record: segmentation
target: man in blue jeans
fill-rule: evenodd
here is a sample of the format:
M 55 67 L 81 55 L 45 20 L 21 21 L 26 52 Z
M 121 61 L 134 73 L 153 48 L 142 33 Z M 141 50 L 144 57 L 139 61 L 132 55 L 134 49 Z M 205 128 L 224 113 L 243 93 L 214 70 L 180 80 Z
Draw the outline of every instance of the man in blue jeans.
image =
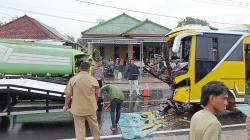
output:
M 109 84 L 106 85 L 101 88 L 101 95 L 104 95 L 104 97 L 108 97 L 107 98 L 110 102 L 110 106 L 111 110 L 110 112 L 112 125 L 111 128 L 112 131 L 115 131 L 117 129 L 117 125 L 119 121 L 120 117 L 120 112 L 124 98 L 124 95 L 120 88 L 117 86 Z

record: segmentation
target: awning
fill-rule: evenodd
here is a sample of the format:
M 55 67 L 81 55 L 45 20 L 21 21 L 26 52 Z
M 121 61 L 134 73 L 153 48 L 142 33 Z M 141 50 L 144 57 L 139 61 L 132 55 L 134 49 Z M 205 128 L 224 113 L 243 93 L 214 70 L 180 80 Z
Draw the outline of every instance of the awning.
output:
M 139 38 L 127 39 L 123 39 L 107 38 L 81 38 L 78 40 L 83 41 L 90 43 L 97 44 L 140 44 L 144 42 L 166 42 L 164 37 L 150 38 L 145 38 L 137 37 Z

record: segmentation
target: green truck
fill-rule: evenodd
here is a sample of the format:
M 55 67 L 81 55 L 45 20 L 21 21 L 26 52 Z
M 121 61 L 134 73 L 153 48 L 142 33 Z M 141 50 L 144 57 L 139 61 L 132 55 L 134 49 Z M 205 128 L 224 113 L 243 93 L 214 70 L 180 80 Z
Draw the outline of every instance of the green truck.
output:
M 64 76 L 66 75 L 71 76 L 75 74 L 78 70 L 79 63 L 83 60 L 86 54 L 80 51 L 75 50 L 71 49 L 63 48 L 63 46 L 57 45 L 51 45 L 38 43 L 28 42 L 18 40 L 14 40 L 0 39 L 0 73 L 6 75 L 26 75 L 47 76 L 45 75 L 54 76 Z

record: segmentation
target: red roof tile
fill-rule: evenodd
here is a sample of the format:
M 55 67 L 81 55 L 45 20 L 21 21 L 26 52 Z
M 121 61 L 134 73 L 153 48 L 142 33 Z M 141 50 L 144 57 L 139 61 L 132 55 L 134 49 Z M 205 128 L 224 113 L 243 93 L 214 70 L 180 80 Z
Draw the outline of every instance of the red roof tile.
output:
M 52 31 L 50 30 L 54 28 L 47 28 L 50 26 L 45 25 L 30 17 L 26 15 L 24 15 L 24 16 L 10 22 L 0 27 L 0 38 L 17 39 L 38 39 L 40 40 L 49 39 L 64 40 L 63 35 L 54 30 Z

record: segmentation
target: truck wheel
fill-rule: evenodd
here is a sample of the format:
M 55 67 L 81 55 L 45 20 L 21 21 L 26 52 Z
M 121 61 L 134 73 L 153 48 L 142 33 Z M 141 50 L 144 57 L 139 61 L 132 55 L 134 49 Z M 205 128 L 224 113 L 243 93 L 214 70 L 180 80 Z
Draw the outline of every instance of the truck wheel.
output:
M 7 106 L 7 96 L 5 96 L 1 95 L 0 98 L 0 112 L 2 112 Z
M 10 121 L 9 117 L 5 116 L 1 116 L 3 117 L 0 117 L 0 130 L 7 131 L 8 131 L 8 129 L 10 125 Z
M 0 105 L 0 112 L 2 112 L 7 106 L 8 105 Z

